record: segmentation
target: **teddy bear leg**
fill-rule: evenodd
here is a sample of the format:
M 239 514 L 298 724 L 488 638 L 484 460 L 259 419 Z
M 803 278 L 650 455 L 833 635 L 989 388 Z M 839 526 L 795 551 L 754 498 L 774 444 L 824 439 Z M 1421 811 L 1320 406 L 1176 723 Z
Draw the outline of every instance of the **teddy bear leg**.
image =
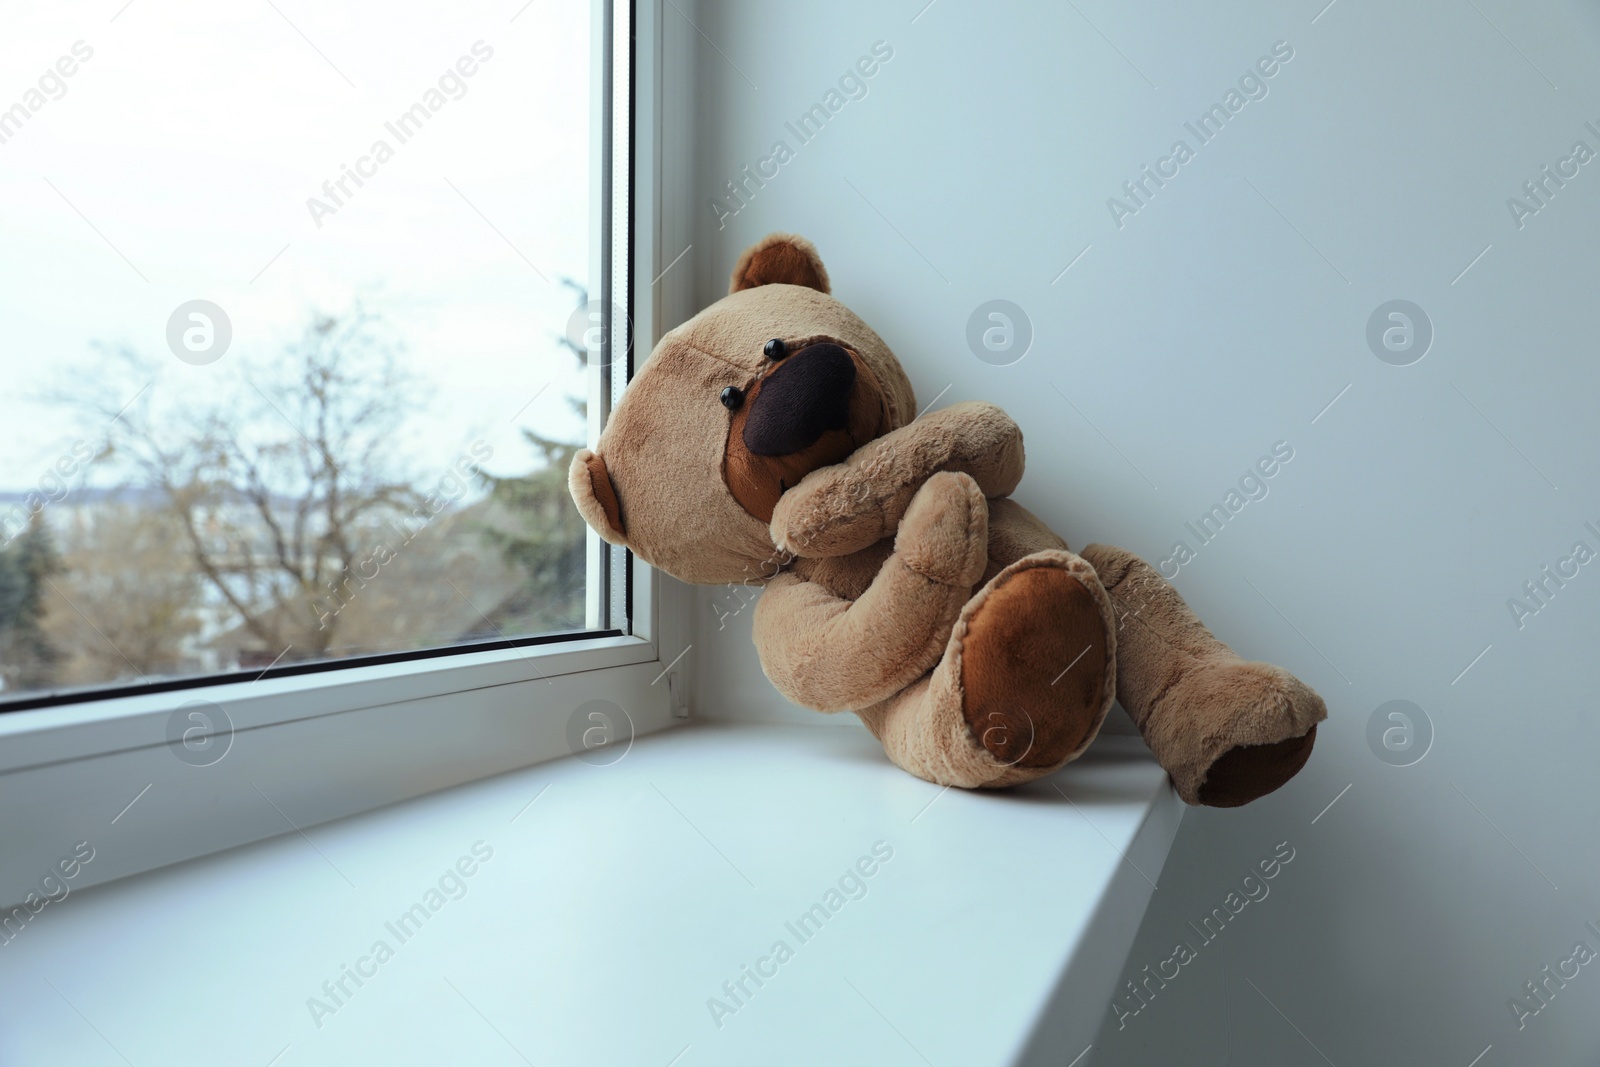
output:
M 1223 807 L 1239 806 L 1275 790 L 1295 775 L 1309 758 L 1318 722 L 1327 716 L 1321 697 L 1290 673 L 1270 664 L 1245 661 L 1212 634 L 1165 579 L 1135 555 L 1112 546 L 1092 545 L 1083 550 L 1116 605 L 1118 697 L 1186 803 Z
M 969 788 L 1010 786 L 1052 773 L 1084 750 L 1096 734 L 1115 696 L 1115 638 L 1113 606 L 1090 565 L 1070 551 L 1050 550 L 1032 554 L 1003 569 L 973 595 L 962 610 L 939 663 L 931 673 L 897 695 L 858 713 L 894 763 L 926 781 Z

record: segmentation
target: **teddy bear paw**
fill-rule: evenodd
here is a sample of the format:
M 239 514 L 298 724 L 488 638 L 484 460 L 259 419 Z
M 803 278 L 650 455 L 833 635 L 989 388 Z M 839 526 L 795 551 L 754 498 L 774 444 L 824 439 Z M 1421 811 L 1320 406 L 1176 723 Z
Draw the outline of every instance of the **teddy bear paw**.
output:
M 814 471 L 780 497 L 770 524 L 770 534 L 775 546 L 795 556 L 817 558 L 847 555 L 871 545 L 893 531 L 885 526 L 886 518 L 863 475 L 844 464 Z
M 1162 701 L 1173 715 L 1181 709 L 1183 715 L 1167 724 L 1174 755 L 1186 747 L 1194 755 L 1167 765 L 1181 796 L 1189 803 L 1217 807 L 1237 807 L 1274 791 L 1293 778 L 1309 759 L 1315 740 L 1316 725 L 1328 715 L 1322 698 L 1291 673 L 1274 665 L 1229 658 L 1193 665 Z
M 979 581 L 987 565 L 988 539 L 988 504 L 974 479 L 964 473 L 937 472 L 919 488 L 898 527 L 894 550 L 905 567 L 932 582 L 945 586 L 971 587 Z

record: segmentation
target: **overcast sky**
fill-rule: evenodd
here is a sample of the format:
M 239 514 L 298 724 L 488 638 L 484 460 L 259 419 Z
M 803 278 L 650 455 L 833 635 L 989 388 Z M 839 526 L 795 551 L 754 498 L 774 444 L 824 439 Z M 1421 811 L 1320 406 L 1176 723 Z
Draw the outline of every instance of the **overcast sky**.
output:
M 0 489 L 26 489 L 87 430 L 38 397 L 52 389 L 93 380 L 104 369 L 90 343 L 124 344 L 159 357 L 160 374 L 141 404 L 201 402 L 233 362 L 270 356 L 299 333 L 313 308 L 337 313 L 359 294 L 377 295 L 409 350 L 409 369 L 427 380 L 431 407 L 396 444 L 423 470 L 446 468 L 475 437 L 491 442 L 498 474 L 527 470 L 531 454 L 517 442 L 517 425 L 576 440 L 583 430 L 566 401 L 584 388 L 573 357 L 556 345 L 575 303 L 560 276 L 589 277 L 590 4 L 571 0 L 480 2 L 407 6 L 352 0 L 330 5 L 288 0 L 222 4 L 169 0 L 97 0 L 81 3 L 8 5 L 0 38 L 0 112 L 20 102 L 79 40 L 94 53 L 0 149 L 0 355 L 6 382 L 0 394 Z M 214 301 L 233 322 L 233 345 L 217 365 L 189 366 L 166 349 L 166 323 L 177 306 L 194 298 Z M 383 127 L 424 96 L 480 39 L 494 53 L 411 141 L 402 144 Z M 319 230 L 305 203 L 381 138 L 396 152 Z

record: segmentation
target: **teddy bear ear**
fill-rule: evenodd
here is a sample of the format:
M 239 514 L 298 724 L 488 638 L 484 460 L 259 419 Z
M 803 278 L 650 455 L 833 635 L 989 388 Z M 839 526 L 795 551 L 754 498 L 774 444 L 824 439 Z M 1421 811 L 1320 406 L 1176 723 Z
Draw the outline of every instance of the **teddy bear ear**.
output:
M 582 449 L 575 455 L 569 470 L 569 491 L 586 523 L 609 543 L 626 547 L 624 525 L 617 494 L 602 457 L 588 449 Z
M 827 272 L 814 245 L 807 239 L 793 234 L 775 233 L 766 237 L 743 253 L 731 275 L 730 294 L 754 287 L 771 284 L 788 284 L 808 287 L 824 293 L 830 293 L 830 284 Z

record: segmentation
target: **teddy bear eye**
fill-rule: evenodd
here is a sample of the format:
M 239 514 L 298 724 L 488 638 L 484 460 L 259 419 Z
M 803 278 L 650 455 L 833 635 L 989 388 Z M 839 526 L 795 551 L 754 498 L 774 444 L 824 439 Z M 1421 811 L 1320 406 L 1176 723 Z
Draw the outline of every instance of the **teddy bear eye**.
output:
M 720 400 L 724 407 L 731 411 L 736 410 L 742 405 L 744 398 L 743 392 L 738 388 L 730 386 L 723 389 L 720 395 Z
M 781 338 L 773 338 L 766 342 L 763 351 L 766 358 L 775 361 L 781 360 L 788 355 L 786 344 Z

